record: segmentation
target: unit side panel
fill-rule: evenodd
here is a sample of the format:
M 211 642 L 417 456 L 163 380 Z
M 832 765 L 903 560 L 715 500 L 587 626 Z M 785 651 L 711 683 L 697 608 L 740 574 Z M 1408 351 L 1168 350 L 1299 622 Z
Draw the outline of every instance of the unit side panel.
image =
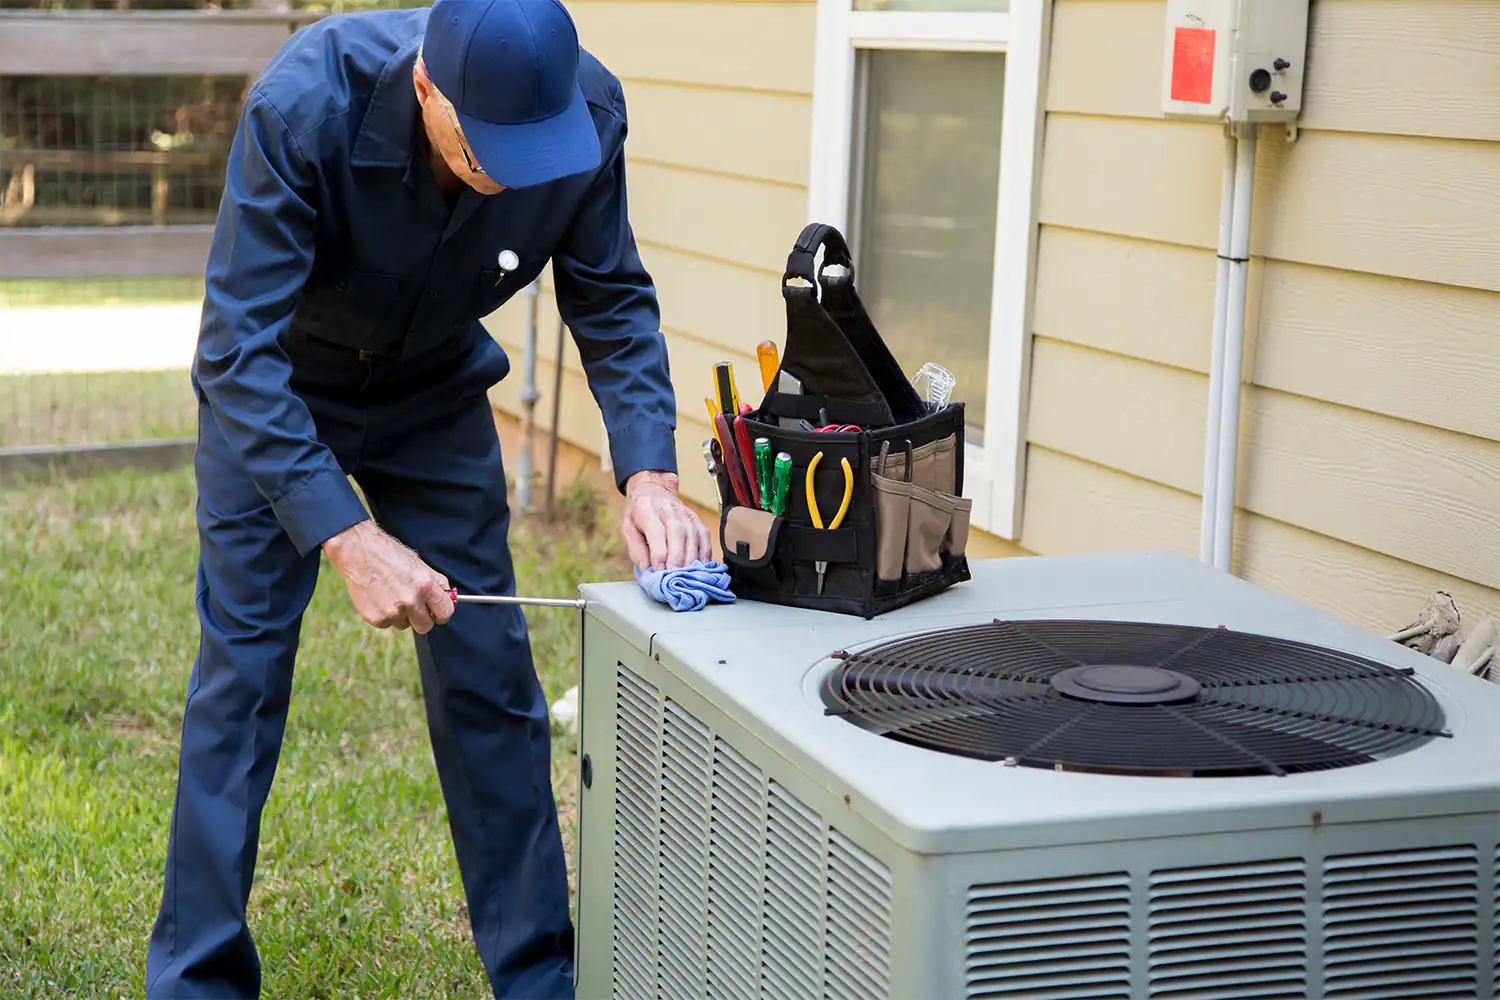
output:
M 928 889 L 934 896 L 959 900 L 966 927 L 953 937 L 944 964 L 964 970 L 964 985 L 951 995 L 988 1000 L 1238 1000 L 1242 998 L 1361 998 L 1365 1000 L 1494 1000 L 1500 853 L 1493 814 L 1396 823 L 1323 826 L 1241 835 L 1176 838 L 943 858 Z
M 580 877 L 589 888 L 588 911 L 582 924 L 580 997 L 718 997 L 759 1000 L 809 997 L 853 1000 L 953 994 L 962 984 L 945 974 L 932 943 L 958 933 L 961 926 L 927 893 L 920 861 L 858 816 L 845 791 L 802 773 L 654 660 L 623 647 L 598 642 L 588 650 L 585 742 L 595 780 L 586 795 Z
M 616 663 L 635 664 L 641 653 L 594 617 L 586 617 L 580 692 L 580 767 L 586 759 L 590 780 L 586 788 L 580 781 L 576 869 L 578 883 L 577 996 L 594 1000 L 611 996 L 610 976 L 616 932 L 614 911 L 615 883 L 612 856 L 615 839 L 616 769 L 615 753 L 617 705 L 616 696 Z

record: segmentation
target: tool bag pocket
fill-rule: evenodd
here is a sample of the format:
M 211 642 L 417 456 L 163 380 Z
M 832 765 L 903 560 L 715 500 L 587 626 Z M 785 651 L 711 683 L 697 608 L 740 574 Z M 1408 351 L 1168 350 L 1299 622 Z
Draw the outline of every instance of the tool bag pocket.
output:
M 741 506 L 731 506 L 724 510 L 720 528 L 720 541 L 726 559 L 746 568 L 759 569 L 769 565 L 775 553 L 783 519 L 767 511 Z
M 903 585 L 917 585 L 940 574 L 954 561 L 965 555 L 971 511 L 971 500 L 926 489 L 911 483 L 901 482 L 875 474 L 871 481 L 875 492 L 877 581 L 882 589 Z
M 782 589 L 789 574 L 778 554 L 785 520 L 767 511 L 731 504 L 722 509 L 720 523 L 720 538 L 724 563 L 730 572 L 736 596 L 748 596 L 753 593 L 775 593 Z
M 971 500 L 926 489 L 912 484 L 910 491 L 910 508 L 908 519 L 905 573 L 915 576 L 941 572 L 945 556 L 963 555 L 963 547 L 966 543 Z
M 750 439 L 767 438 L 773 455 L 788 455 L 791 473 L 784 507 L 743 512 L 720 469 L 721 539 L 736 595 L 749 599 L 870 617 L 939 592 L 970 577 L 964 554 L 968 528 L 968 502 L 962 499 L 964 408 L 960 401 L 937 406 L 922 400 L 884 343 L 855 291 L 852 256 L 841 234 L 831 226 L 813 224 L 803 229 L 788 259 L 782 290 L 787 312 L 786 348 L 761 404 L 742 418 Z M 751 522 L 766 525 L 768 544 L 735 550 Z
M 875 492 L 876 536 L 876 575 L 881 584 L 900 584 L 905 568 L 912 492 L 912 485 L 872 473 L 872 484 Z

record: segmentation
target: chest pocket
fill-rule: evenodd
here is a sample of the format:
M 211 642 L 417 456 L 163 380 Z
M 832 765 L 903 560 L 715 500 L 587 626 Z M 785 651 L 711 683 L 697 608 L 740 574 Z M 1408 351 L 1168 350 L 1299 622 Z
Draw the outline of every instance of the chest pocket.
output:
M 506 272 L 494 267 L 482 269 L 476 282 L 471 300 L 473 319 L 481 318 L 492 312 L 522 290 L 540 275 L 548 259 L 545 255 L 536 254 L 522 258 L 514 271 Z
M 355 272 L 344 278 L 335 279 L 305 292 L 297 308 L 293 323 L 301 330 L 320 339 L 351 348 L 395 356 L 399 355 L 405 327 L 404 313 L 401 307 L 404 280 L 401 276 L 371 272 Z

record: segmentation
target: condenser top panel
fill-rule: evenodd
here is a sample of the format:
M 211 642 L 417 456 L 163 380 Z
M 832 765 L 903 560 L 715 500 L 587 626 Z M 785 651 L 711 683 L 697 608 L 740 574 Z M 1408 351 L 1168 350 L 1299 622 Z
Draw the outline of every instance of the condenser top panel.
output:
M 873 620 L 745 602 L 678 615 L 645 598 L 633 583 L 583 587 L 593 615 L 734 721 L 733 739 L 761 742 L 914 852 L 946 853 L 1500 810 L 1494 734 L 1500 731 L 1500 688 L 1289 599 L 1169 551 L 972 561 L 973 579 L 942 594 Z

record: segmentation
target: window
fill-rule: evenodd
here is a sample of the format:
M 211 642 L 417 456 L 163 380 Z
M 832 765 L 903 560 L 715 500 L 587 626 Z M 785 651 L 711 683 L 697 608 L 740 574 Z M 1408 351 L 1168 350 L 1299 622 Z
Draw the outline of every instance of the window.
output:
M 1034 204 L 1047 0 L 819 0 L 810 217 L 839 227 L 851 242 L 860 292 L 878 328 L 909 376 L 930 360 L 954 372 L 967 410 L 966 494 L 974 500 L 973 524 L 1006 538 L 1018 537 L 1031 279 L 1036 230 Z
M 865 50 L 856 59 L 855 121 L 859 124 L 853 161 L 849 232 L 871 316 L 906 372 L 915 372 L 929 359 L 947 368 L 964 383 L 970 441 L 982 446 L 994 259 L 1001 125 L 1004 55 L 1000 53 L 941 53 L 917 51 Z

